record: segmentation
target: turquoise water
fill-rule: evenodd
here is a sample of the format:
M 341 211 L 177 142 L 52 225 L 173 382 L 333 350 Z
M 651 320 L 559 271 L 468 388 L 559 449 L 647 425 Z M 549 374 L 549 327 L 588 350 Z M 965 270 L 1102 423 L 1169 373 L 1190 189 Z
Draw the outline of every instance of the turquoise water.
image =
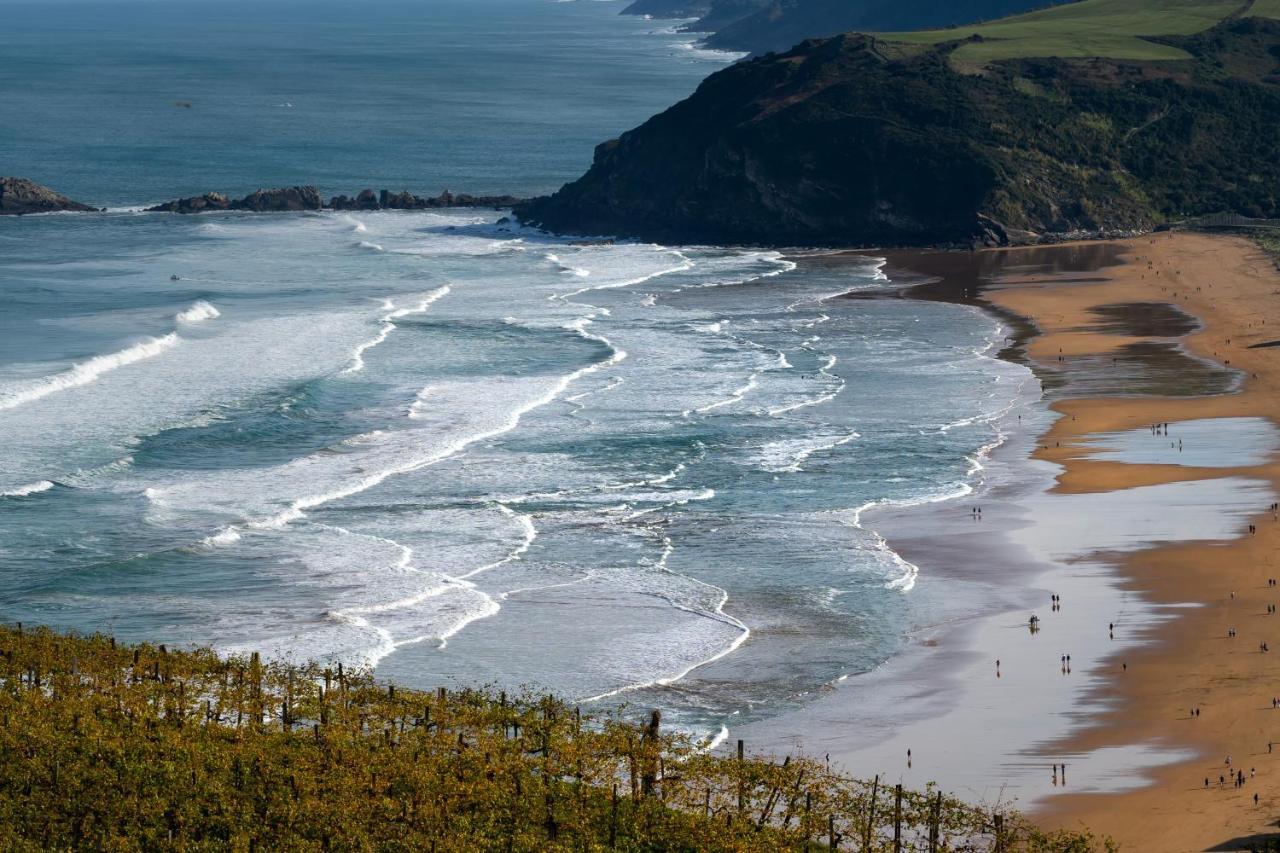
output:
M 367 664 L 408 684 L 491 683 L 545 687 L 580 701 L 658 703 L 678 721 L 705 732 L 793 704 L 836 678 L 874 668 L 901 647 L 905 630 L 965 614 L 978 606 L 901 561 L 860 518 L 870 504 L 941 500 L 975 488 L 1001 412 L 1035 389 L 1025 370 L 992 358 L 1002 332 L 992 319 L 964 307 L 898 300 L 841 300 L 843 292 L 890 288 L 877 260 L 798 267 L 776 252 L 623 243 L 584 245 L 515 227 L 493 212 L 177 216 L 120 212 L 0 219 L 0 617 L 147 640 Z M 15 53 L 4 58 L 5 97 L 36 103 L 77 71 L 57 58 L 33 67 L 12 61 L 40 44 L 52 18 L 74 8 L 84 49 L 116 53 L 99 74 L 117 80 L 204 77 L 209 101 L 245 104 L 238 135 L 195 150 L 186 138 L 112 127 L 133 109 L 140 85 L 103 85 L 86 132 L 46 147 L 41 125 L 17 128 L 17 168 L 85 198 L 124 207 L 182 191 L 317 179 L 336 190 L 444 175 L 455 189 L 518 191 L 546 188 L 583 167 L 590 145 L 692 88 L 711 60 L 609 3 L 494 3 L 367 5 L 290 18 L 288 4 L 261 3 L 204 30 L 199 50 L 245 63 L 226 78 L 165 39 L 176 4 L 26 7 Z M 414 115 L 433 114 L 432 146 L 369 131 L 343 109 L 395 89 Z M 259 136 L 279 98 L 327 104 L 326 128 Z M 263 20 L 293 21 L 287 44 L 309 44 L 306 63 L 262 58 Z M 436 13 L 428 39 L 405 25 L 406 9 Z M 256 102 L 229 95 L 258 77 L 276 87 Z M 42 107 L 70 128 L 72 104 Z M 456 93 L 432 67 L 473 82 Z M 414 32 L 420 55 L 406 54 L 402 33 Z

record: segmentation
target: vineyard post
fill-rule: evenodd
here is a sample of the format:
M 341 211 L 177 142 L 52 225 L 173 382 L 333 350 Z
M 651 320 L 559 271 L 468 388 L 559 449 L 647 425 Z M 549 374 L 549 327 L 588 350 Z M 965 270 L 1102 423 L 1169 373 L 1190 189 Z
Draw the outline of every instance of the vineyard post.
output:
M 940 835 L 940 823 L 942 804 L 942 794 L 940 790 L 937 794 L 931 809 L 931 815 L 929 841 L 929 853 L 937 853 L 939 845 Z
M 995 843 L 995 853 L 1004 853 L 1004 834 L 1003 829 L 1004 819 L 1002 814 L 994 814 Z
M 808 850 L 810 833 L 810 817 L 812 802 L 812 795 L 811 791 L 806 791 L 805 798 L 805 813 L 803 821 L 803 825 L 804 843 L 806 851 Z
M 835 851 L 838 849 L 839 840 L 836 833 L 835 826 L 835 820 L 834 815 L 829 815 L 828 820 L 828 837 L 830 850 Z
M 615 780 L 612 789 L 611 816 L 610 826 L 609 845 L 611 849 L 616 847 L 618 804 L 618 785 Z
M 744 741 L 741 739 L 737 739 L 737 766 L 739 778 L 738 783 L 738 811 L 741 812 L 745 809 L 745 780 L 743 776 L 744 758 Z
M 879 778 L 878 774 L 874 777 L 871 794 L 863 845 L 864 849 L 870 849 L 871 844 L 871 840 L 875 819 L 875 810 Z
M 894 853 L 901 853 L 901 841 L 902 801 L 903 791 L 901 783 L 898 783 L 895 788 L 894 823 Z

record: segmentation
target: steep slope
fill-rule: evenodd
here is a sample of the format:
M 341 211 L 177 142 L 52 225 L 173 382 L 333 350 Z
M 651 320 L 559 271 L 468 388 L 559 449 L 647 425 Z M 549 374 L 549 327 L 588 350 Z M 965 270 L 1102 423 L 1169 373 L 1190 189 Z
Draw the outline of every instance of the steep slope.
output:
M 1188 60 L 1167 62 L 1033 58 L 996 62 L 980 74 L 961 73 L 951 64 L 951 54 L 966 41 L 901 50 L 867 35 L 846 35 L 802 44 L 790 52 L 739 64 L 709 77 L 690 98 L 598 149 L 590 171 L 552 196 L 518 206 L 521 218 L 561 232 L 623 235 L 664 241 L 798 245 L 872 245 L 1032 239 L 1030 235 L 1139 230 L 1185 214 L 1230 210 L 1248 215 L 1280 215 L 1280 87 L 1273 82 L 1280 53 L 1280 22 L 1250 18 L 1228 20 L 1203 34 L 1162 38 Z

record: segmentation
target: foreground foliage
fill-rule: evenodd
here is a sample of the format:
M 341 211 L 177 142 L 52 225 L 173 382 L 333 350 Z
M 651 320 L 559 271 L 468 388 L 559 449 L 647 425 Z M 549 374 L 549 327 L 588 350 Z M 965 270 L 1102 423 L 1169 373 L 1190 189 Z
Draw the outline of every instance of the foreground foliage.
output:
M 551 697 L 495 695 L 478 691 L 426 693 L 376 684 L 368 674 L 263 663 L 258 659 L 220 659 L 210 651 L 172 652 L 162 647 L 117 645 L 111 638 L 69 636 L 0 626 L 0 850 L 92 847 L 97 849 L 482 850 L 775 850 L 836 845 L 844 849 L 893 850 L 896 825 L 905 850 L 1089 851 L 1098 846 L 1086 835 L 1041 833 L 1014 813 L 994 814 L 934 792 L 906 792 L 840 777 L 818 761 L 717 758 L 700 752 L 685 737 L 661 733 L 656 715 L 640 727 L 615 719 L 590 719 Z

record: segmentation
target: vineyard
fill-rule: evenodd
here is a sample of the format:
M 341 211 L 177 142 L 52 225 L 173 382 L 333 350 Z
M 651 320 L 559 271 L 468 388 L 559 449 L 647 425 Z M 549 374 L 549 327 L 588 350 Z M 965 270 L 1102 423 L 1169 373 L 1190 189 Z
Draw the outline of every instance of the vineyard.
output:
M 467 691 L 427 693 L 378 683 L 366 672 L 291 666 L 148 645 L 126 646 L 104 636 L 80 637 L 0 626 L 0 849 L 367 850 L 662 850 L 1077 851 L 1106 849 L 1087 834 L 1044 834 L 1016 814 L 979 809 L 931 790 L 919 792 L 844 778 L 813 759 L 712 756 L 684 736 L 662 731 L 659 714 L 590 717 L 551 697 Z

